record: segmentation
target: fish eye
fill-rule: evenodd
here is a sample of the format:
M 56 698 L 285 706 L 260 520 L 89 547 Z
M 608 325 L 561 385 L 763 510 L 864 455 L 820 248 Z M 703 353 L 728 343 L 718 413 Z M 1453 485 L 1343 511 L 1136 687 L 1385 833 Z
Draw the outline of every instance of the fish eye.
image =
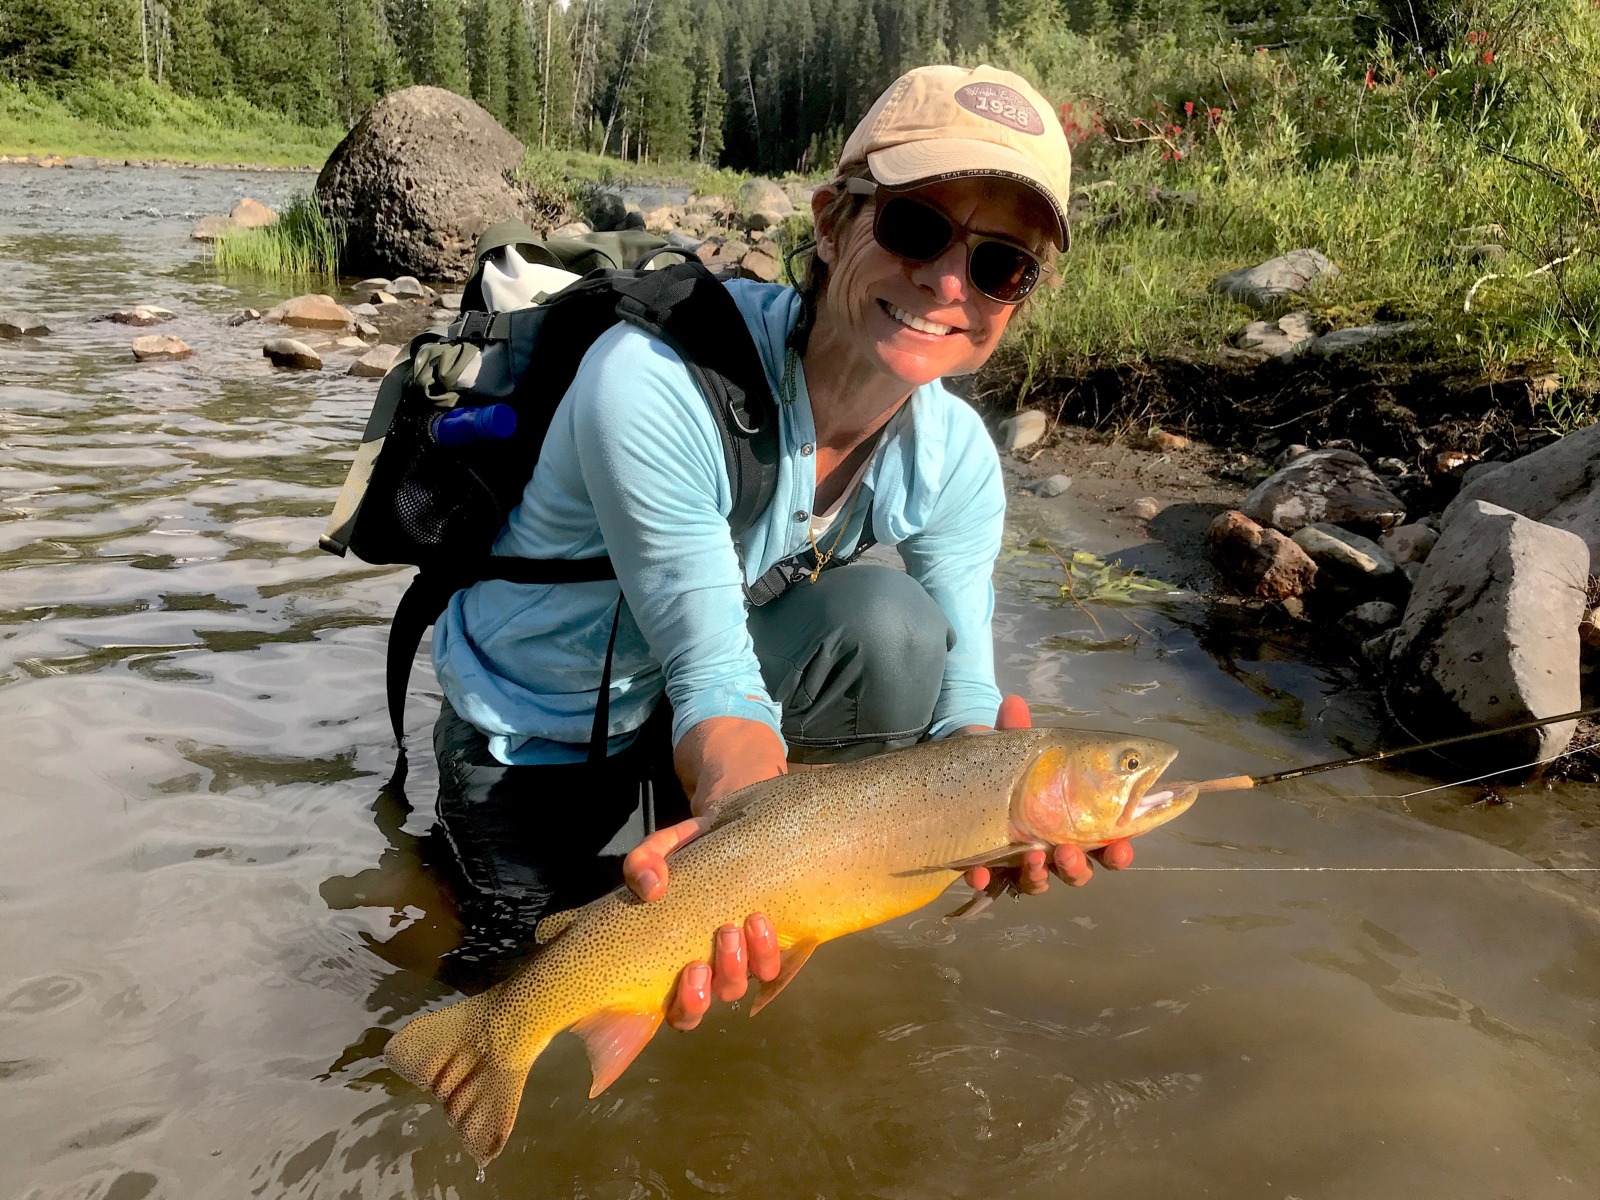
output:
M 1121 760 L 1120 767 L 1123 772 L 1131 773 L 1140 769 L 1141 759 L 1136 751 L 1129 750 L 1124 752 Z

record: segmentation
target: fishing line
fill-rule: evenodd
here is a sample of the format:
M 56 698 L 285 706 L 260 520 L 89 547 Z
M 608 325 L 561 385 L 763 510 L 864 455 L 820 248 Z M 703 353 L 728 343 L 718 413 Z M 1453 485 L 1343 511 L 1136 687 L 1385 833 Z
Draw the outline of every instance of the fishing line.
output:
M 1229 866 L 1129 866 L 1120 870 L 1124 872 L 1146 871 L 1159 872 L 1225 873 L 1555 873 L 1559 874 L 1600 873 L 1600 867 L 1405 867 L 1359 866 L 1295 866 L 1273 867 Z

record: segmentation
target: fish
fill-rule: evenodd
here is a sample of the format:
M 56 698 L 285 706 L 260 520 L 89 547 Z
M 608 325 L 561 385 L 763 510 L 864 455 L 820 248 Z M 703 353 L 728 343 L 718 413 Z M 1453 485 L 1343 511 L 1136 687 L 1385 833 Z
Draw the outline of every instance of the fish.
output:
M 932 742 L 825 769 L 789 773 L 745 788 L 722 803 L 711 829 L 672 855 L 670 885 L 663 897 L 648 904 L 621 887 L 581 907 L 547 916 L 534 928 L 538 949 L 516 975 L 482 993 L 413 1019 L 387 1043 L 386 1060 L 400 1076 L 437 1097 L 481 1170 L 502 1150 L 511 1133 L 531 1065 L 558 1033 L 571 1028 L 586 1043 L 595 1097 L 620 1076 L 660 1028 L 682 967 L 707 958 L 713 931 L 760 911 L 769 916 L 778 934 L 782 970 L 752 1001 L 752 1017 L 782 992 L 820 944 L 912 912 L 935 900 L 965 869 L 1016 863 L 1027 850 L 1068 843 L 1087 848 L 1142 834 L 1183 813 L 1196 799 L 1195 783 L 1151 788 L 1178 752 L 1168 743 L 1124 734 L 1039 728 L 999 731 Z

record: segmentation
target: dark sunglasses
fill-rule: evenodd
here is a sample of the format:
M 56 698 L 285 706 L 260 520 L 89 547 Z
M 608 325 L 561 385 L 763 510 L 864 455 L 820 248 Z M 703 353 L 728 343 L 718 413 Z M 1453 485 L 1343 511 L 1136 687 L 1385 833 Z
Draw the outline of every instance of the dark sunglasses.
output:
M 936 260 L 957 240 L 967 246 L 967 277 L 975 290 L 998 303 L 1013 305 L 1022 302 L 1050 269 L 1036 254 L 1015 243 L 970 231 L 930 205 L 911 196 L 888 192 L 872 180 L 855 177 L 845 180 L 846 191 L 870 196 L 881 191 L 875 211 L 873 230 L 875 240 L 883 249 L 910 262 L 921 263 Z

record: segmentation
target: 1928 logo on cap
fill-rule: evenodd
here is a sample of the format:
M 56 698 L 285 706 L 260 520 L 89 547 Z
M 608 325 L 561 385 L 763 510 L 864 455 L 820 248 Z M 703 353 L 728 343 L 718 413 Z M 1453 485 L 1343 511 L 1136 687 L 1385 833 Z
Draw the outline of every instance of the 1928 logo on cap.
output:
M 1044 134 L 1044 124 L 1037 110 L 1027 99 L 1014 89 L 996 83 L 973 83 L 960 88 L 955 94 L 956 103 L 977 115 L 1021 132 L 1036 135 Z

